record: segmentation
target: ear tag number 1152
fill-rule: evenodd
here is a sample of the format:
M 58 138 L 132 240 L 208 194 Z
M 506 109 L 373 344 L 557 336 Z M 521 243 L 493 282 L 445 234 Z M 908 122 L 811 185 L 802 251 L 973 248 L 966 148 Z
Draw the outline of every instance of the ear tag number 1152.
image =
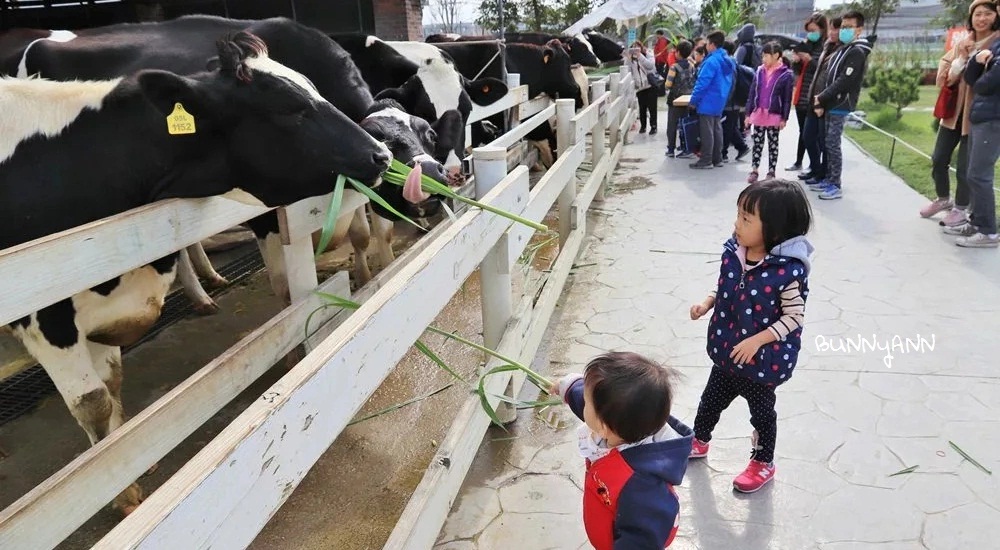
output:
M 175 104 L 173 112 L 167 118 L 168 134 L 173 135 L 194 134 L 196 131 L 194 116 L 187 112 L 180 102 Z

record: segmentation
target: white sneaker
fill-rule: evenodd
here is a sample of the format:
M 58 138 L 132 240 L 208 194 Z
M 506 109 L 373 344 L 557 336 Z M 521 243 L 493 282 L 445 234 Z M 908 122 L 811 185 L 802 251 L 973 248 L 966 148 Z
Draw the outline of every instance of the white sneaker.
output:
M 961 237 L 956 240 L 956 245 L 961 247 L 972 248 L 996 248 L 1000 247 L 1000 236 L 995 236 L 991 237 L 985 234 L 978 232 L 970 236 Z

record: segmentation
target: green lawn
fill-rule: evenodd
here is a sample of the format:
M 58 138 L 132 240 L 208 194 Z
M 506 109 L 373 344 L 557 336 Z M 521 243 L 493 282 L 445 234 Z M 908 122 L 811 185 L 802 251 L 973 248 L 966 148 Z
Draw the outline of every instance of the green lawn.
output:
M 922 86 L 919 100 L 910 106 L 913 110 L 904 111 L 901 119 L 895 119 L 895 109 L 891 107 L 876 105 L 868 98 L 867 90 L 863 91 L 857 109 L 867 112 L 867 121 L 929 155 L 933 152 L 936 136 L 936 132 L 932 125 L 934 121 L 931 110 L 937 98 L 937 89 L 932 86 Z M 935 197 L 934 183 L 930 176 L 931 162 L 897 142 L 894 153 L 891 139 L 869 128 L 860 130 L 847 129 L 845 133 L 869 154 L 902 178 L 909 186 L 930 199 Z M 952 174 L 952 193 L 955 185 L 954 174 Z M 957 151 L 951 164 L 957 161 Z M 998 172 L 996 182 L 1000 182 L 1000 172 Z

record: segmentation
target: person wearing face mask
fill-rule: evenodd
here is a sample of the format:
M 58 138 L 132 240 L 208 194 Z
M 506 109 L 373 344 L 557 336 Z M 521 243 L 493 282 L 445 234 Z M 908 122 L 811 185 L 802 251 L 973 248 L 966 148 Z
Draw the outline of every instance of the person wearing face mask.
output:
M 860 11 L 852 10 L 843 15 L 839 36 L 840 42 L 844 44 L 833 54 L 828 70 L 828 80 L 824 89 L 813 98 L 813 108 L 818 116 L 825 116 L 826 137 L 827 170 L 825 179 L 814 186 L 812 190 L 820 192 L 819 199 L 830 200 L 842 198 L 842 156 L 841 143 L 846 116 L 856 108 L 868 59 L 871 49 L 870 43 L 860 36 L 864 29 L 864 16 Z
M 791 171 L 800 171 L 806 151 L 805 132 L 805 125 L 807 116 L 810 110 L 810 104 L 808 91 L 816 75 L 818 64 L 824 50 L 824 39 L 827 34 L 827 18 L 821 13 L 814 13 L 805 23 L 804 28 L 806 32 L 806 42 L 795 48 L 795 61 L 793 67 L 796 77 L 792 100 L 794 105 L 799 131 L 795 164 L 785 169 Z M 820 162 L 817 148 L 810 148 L 810 173 L 816 171 Z
M 962 78 L 972 54 L 979 49 L 988 49 L 997 40 L 1000 23 L 996 4 L 991 0 L 975 0 L 970 4 L 967 28 L 971 34 L 965 39 L 958 42 L 939 62 L 936 83 L 943 93 L 950 89 L 954 103 L 951 112 L 937 113 L 943 116 L 940 120 L 933 156 L 931 174 L 935 184 L 937 198 L 919 211 L 922 218 L 930 218 L 942 212 L 947 212 L 939 223 L 947 228 L 966 225 L 970 201 L 966 175 L 968 164 L 970 117 L 973 95 L 972 88 Z M 957 146 L 958 158 L 956 164 L 956 189 L 953 201 L 950 192 L 950 162 Z

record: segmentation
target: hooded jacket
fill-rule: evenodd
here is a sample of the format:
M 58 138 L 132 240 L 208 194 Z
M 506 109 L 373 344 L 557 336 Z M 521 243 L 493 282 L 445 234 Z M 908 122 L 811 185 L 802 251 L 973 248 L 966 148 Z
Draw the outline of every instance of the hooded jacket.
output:
M 718 48 L 710 54 L 706 56 L 699 68 L 697 78 L 690 102 L 690 106 L 696 107 L 698 115 L 713 116 L 721 116 L 728 100 L 734 77 L 734 68 L 726 51 L 722 48 Z
M 737 49 L 733 56 L 738 64 L 742 64 L 755 70 L 761 65 L 762 59 L 762 48 L 754 43 L 756 32 L 755 24 L 751 23 L 746 23 L 737 33 Z
M 971 87 L 974 94 L 969 115 L 972 124 L 1000 120 L 1000 41 L 995 41 L 990 49 L 994 55 L 985 66 L 977 61 L 974 56 L 969 60 L 964 77 L 966 83 Z
M 818 94 L 820 105 L 825 109 L 833 114 L 846 115 L 855 109 L 857 104 L 867 63 L 867 58 L 872 49 L 870 43 L 865 39 L 858 39 L 841 47 L 833 55 L 829 63 L 827 79 L 825 88 Z
M 801 345 L 801 327 L 791 331 L 785 338 L 762 346 L 747 364 L 736 364 L 730 355 L 735 345 L 777 323 L 782 316 L 781 292 L 793 282 L 797 282 L 803 301 L 808 297 L 808 275 L 811 268 L 810 257 L 814 249 L 803 235 L 778 244 L 755 267 L 745 267 L 745 248 L 737 244 L 736 239 L 732 238 L 725 242 L 713 314 L 708 329 L 707 351 L 716 368 L 773 387 L 784 383 L 791 377 Z
M 747 101 L 746 108 L 747 113 L 753 113 L 759 105 L 767 107 L 768 112 L 780 115 L 783 120 L 788 120 L 791 107 L 791 98 L 794 85 L 794 78 L 791 70 L 782 63 L 775 69 L 774 82 L 770 92 L 770 97 L 762 97 L 762 91 L 764 90 L 767 71 L 763 65 L 757 69 L 756 75 Z
M 693 438 L 693 431 L 671 415 L 667 423 L 659 433 L 637 444 L 615 447 L 602 457 L 592 462 L 588 459 L 584 486 L 583 509 L 584 525 L 590 542 L 596 550 L 653 550 L 671 545 L 678 529 L 679 501 L 674 487 L 682 482 L 687 466 Z M 578 375 L 570 375 L 560 385 L 563 398 L 577 417 L 583 420 L 584 400 L 584 379 Z

